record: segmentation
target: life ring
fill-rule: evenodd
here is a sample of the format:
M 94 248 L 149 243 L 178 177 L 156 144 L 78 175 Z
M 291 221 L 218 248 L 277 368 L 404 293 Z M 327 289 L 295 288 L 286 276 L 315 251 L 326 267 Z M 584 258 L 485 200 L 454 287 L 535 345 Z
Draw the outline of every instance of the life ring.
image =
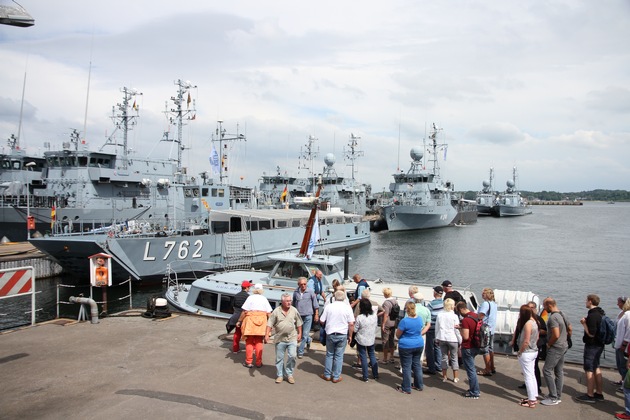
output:
M 109 238 L 113 238 L 114 236 L 114 232 L 111 230 L 109 230 L 107 234 Z

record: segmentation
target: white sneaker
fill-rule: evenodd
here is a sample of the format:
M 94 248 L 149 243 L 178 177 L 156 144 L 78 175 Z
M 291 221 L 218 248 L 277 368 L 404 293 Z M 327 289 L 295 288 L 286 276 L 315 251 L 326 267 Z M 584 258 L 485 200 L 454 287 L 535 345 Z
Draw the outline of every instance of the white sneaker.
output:
M 554 398 L 550 398 L 548 397 L 541 401 L 541 404 L 546 406 L 557 405 L 561 402 L 561 400 Z
M 454 378 L 453 381 L 454 383 L 458 383 L 459 382 L 459 378 Z

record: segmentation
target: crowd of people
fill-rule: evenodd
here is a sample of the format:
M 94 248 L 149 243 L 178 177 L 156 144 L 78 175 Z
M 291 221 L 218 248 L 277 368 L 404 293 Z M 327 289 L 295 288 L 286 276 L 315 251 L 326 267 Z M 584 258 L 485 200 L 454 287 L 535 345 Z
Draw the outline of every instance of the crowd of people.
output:
M 321 379 L 334 383 L 342 381 L 343 357 L 348 345 L 356 348 L 356 362 L 351 366 L 362 371 L 361 381 L 379 380 L 379 365 L 394 364 L 394 351 L 398 349 L 401 384 L 394 389 L 407 395 L 424 389 L 423 374 L 440 375 L 443 382 L 449 381 L 448 369 L 452 371 L 452 382 L 459 382 L 459 367 L 463 365 L 468 381 L 468 389 L 461 395 L 468 399 L 480 399 L 479 376 L 491 376 L 496 373 L 493 344 L 498 310 L 493 289 L 483 289 L 481 302 L 475 314 L 460 293 L 454 290 L 449 280 L 433 288 L 433 299 L 426 302 L 416 286 L 409 286 L 409 298 L 402 309 L 388 287 L 381 290 L 385 300 L 380 304 L 372 300 L 368 283 L 357 274 L 352 278 L 357 285 L 352 300 L 342 284 L 334 282 L 332 292 L 327 296 L 321 286 L 321 273 L 316 273 L 311 279 L 301 277 L 293 294 L 283 293 L 280 305 L 273 310 L 264 295 L 262 285 L 243 281 L 241 294 L 236 295 L 234 314 L 227 324 L 228 332 L 235 329 L 232 352 L 239 353 L 239 340 L 244 339 L 246 346 L 244 367 L 262 367 L 263 344 L 270 341 L 273 333 L 276 353 L 276 383 L 295 383 L 294 372 L 296 360 L 302 358 L 312 345 L 311 326 L 319 327 L 319 340 L 327 349 Z M 548 296 L 542 303 L 542 311 L 537 302 L 527 302 L 521 305 L 511 344 L 521 367 L 527 396 L 518 403 L 524 408 L 536 408 L 538 404 L 553 406 L 561 403 L 564 379 L 564 362 L 567 351 L 572 346 L 573 326 L 554 298 Z M 586 381 L 586 393 L 573 398 L 578 402 L 591 404 L 604 400 L 600 359 L 605 346 L 604 332 L 607 317 L 596 294 L 586 296 L 585 305 L 589 313 L 579 321 L 584 331 L 582 339 L 584 346 L 583 365 Z M 621 295 L 617 303 L 620 311 L 615 320 L 614 343 L 617 369 L 620 376 L 617 392 L 624 392 L 625 412 L 615 414 L 617 419 L 630 419 L 630 385 L 628 349 L 630 340 L 630 298 Z M 377 331 L 381 331 L 382 357 L 377 360 L 375 346 Z M 482 355 L 484 368 L 479 370 L 474 362 L 477 355 Z M 541 377 L 538 361 L 544 361 Z M 548 390 L 546 396 L 542 395 L 543 384 Z M 426 359 L 426 370 L 422 366 L 423 354 Z M 324 309 L 319 313 L 321 299 Z

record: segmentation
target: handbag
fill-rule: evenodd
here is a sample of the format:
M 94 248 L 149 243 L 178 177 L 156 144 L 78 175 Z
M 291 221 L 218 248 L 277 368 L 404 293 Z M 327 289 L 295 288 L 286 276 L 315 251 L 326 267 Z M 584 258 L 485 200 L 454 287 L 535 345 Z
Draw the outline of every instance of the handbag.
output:
M 572 348 L 573 343 L 572 340 L 571 335 L 569 332 L 568 324 L 566 319 L 563 313 L 560 310 L 560 313 L 562 317 L 565 324 L 565 327 L 567 335 L 567 341 L 568 349 Z

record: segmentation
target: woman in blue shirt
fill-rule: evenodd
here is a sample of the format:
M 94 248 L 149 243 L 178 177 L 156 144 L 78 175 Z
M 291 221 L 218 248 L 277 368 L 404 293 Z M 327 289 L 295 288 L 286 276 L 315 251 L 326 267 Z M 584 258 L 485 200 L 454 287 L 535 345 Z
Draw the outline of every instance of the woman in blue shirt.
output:
M 410 394 L 412 388 L 422 392 L 423 386 L 422 368 L 420 361 L 424 346 L 424 341 L 422 337 L 426 332 L 430 325 L 425 325 L 421 317 L 416 314 L 416 306 L 414 302 L 407 302 L 405 306 L 406 317 L 400 320 L 396 333 L 398 340 L 399 355 L 401 364 L 403 377 L 402 386 L 397 387 L 398 391 L 405 394 Z M 414 381 L 411 384 L 412 372 Z

